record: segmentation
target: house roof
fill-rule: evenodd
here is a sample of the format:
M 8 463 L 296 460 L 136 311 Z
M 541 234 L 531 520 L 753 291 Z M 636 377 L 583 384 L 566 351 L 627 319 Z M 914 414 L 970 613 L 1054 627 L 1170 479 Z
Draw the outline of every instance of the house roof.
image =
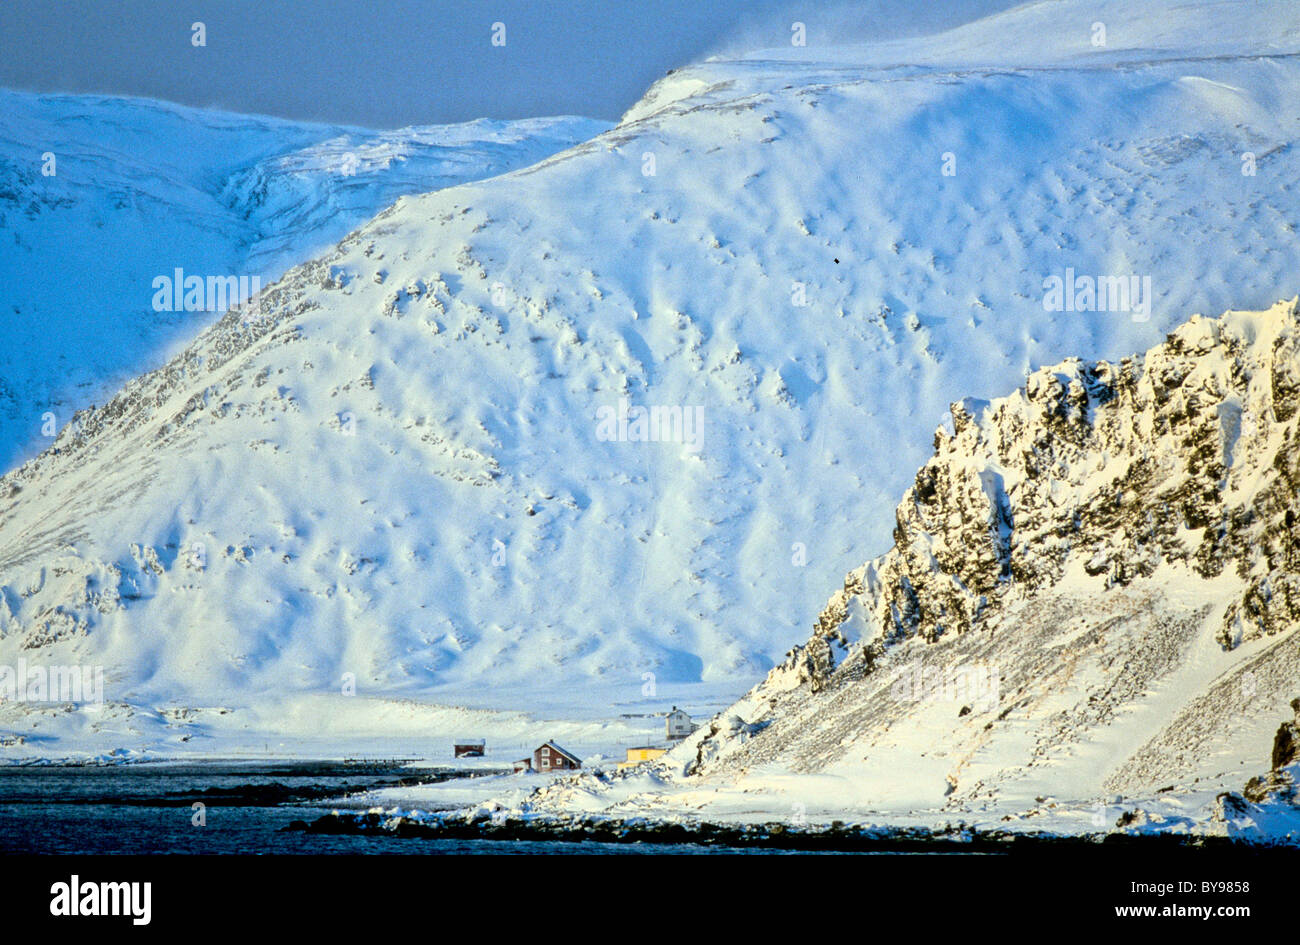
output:
M 543 744 L 539 749 L 548 746 L 573 762 L 580 764 L 581 760 L 577 756 L 563 748 L 554 742 L 549 740 Z

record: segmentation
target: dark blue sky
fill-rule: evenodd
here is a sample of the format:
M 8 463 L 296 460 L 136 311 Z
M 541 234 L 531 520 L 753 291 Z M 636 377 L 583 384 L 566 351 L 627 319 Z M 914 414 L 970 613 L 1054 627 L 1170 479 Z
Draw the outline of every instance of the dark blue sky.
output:
M 374 127 L 559 114 L 615 119 L 664 71 L 723 48 L 770 46 L 788 44 L 792 19 L 807 23 L 809 45 L 929 32 L 1017 4 L 1012 0 L 811 0 L 283 0 L 0 0 L 0 86 L 41 91 L 98 92 L 146 96 L 193 105 Z M 489 41 L 493 22 L 505 22 L 507 46 L 495 49 Z M 207 48 L 191 46 L 191 23 L 207 25 Z

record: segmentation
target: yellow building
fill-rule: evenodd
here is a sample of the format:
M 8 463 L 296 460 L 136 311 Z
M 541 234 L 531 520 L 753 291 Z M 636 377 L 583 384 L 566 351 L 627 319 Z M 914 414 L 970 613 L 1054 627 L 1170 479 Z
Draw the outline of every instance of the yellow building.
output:
M 626 760 L 618 765 L 619 769 L 628 768 L 659 757 L 665 753 L 667 749 L 645 746 L 626 749 Z

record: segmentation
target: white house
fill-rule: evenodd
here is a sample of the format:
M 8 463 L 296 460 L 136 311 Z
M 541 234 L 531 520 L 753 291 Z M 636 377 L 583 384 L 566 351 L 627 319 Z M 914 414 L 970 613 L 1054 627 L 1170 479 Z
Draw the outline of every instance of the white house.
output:
M 684 711 L 673 705 L 672 711 L 666 716 L 666 732 L 668 740 L 680 740 L 691 734 L 695 729 L 690 716 Z

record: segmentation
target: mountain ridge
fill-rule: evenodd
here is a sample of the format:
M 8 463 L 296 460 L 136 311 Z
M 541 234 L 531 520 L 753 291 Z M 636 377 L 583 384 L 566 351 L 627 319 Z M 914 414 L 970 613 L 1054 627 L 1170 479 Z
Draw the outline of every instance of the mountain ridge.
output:
M 0 356 L 0 467 L 5 469 L 45 447 L 74 411 L 101 401 L 138 373 L 165 362 L 222 312 L 216 310 L 154 311 L 152 280 L 177 268 L 205 277 L 255 276 L 269 286 L 291 266 L 329 247 L 404 193 L 421 193 L 524 166 L 606 129 L 607 123 L 564 117 L 375 131 L 186 107 L 148 99 L 101 95 L 37 94 L 0 90 L 0 226 L 12 234 L 12 245 L 0 260 L 0 281 L 7 287 L 0 322 L 7 342 Z

